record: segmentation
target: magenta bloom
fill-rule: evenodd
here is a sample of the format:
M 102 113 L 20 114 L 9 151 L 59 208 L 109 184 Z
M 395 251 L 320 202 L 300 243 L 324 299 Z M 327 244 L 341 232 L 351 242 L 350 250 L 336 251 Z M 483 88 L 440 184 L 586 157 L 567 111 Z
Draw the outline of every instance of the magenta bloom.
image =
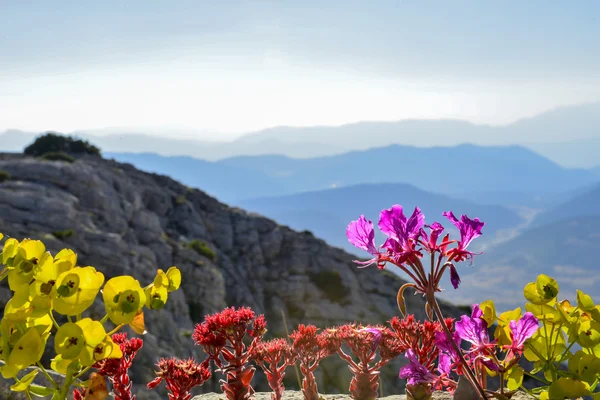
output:
M 450 274 L 451 284 L 453 285 L 454 289 L 458 289 L 459 286 L 461 282 L 460 277 L 457 271 L 455 266 L 453 265 L 454 264 L 450 265 Z
M 442 374 L 444 373 L 449 374 L 452 366 L 459 360 L 459 356 L 456 351 L 453 345 L 449 339 L 444 331 L 439 331 L 435 333 L 435 342 L 436 346 L 440 352 L 438 362 L 438 369 Z M 459 343 L 460 345 L 461 339 L 457 331 L 455 331 L 452 336 L 454 341 L 460 349 Z
M 422 228 L 420 235 L 422 239 L 421 241 L 422 245 L 426 248 L 429 253 L 433 253 L 439 250 L 443 243 L 438 246 L 437 242 L 440 235 L 443 232 L 444 228 L 439 222 L 435 222 L 431 225 L 427 226 L 430 230 L 429 236 Z
M 449 376 L 451 372 L 451 368 L 454 361 L 453 360 L 448 354 L 441 352 L 440 353 L 438 359 L 438 372 L 442 375 L 444 375 Z
M 470 317 L 463 315 L 460 321 L 455 323 L 455 329 L 460 339 L 468 341 L 477 349 L 484 349 L 493 345 L 490 341 L 487 328 L 487 323 L 481 318 L 482 312 L 477 304 L 473 306 L 472 316 Z
M 357 221 L 353 221 L 347 226 L 346 233 L 349 242 L 356 247 L 366 251 L 372 255 L 378 255 L 379 253 L 375 245 L 374 236 L 374 229 L 372 221 L 368 220 L 362 214 Z
M 436 346 L 441 352 L 445 353 L 450 356 L 452 360 L 456 361 L 458 359 L 458 355 L 457 355 L 453 345 L 452 344 L 444 331 L 439 331 L 435 333 L 435 340 Z M 456 330 L 453 335 L 453 340 L 456 344 L 460 344 L 461 338 Z
M 421 233 L 424 222 L 424 216 L 419 208 L 416 207 L 411 217 L 407 219 L 403 212 L 403 207 L 399 205 L 395 205 L 388 209 L 382 210 L 380 214 L 380 219 L 378 225 L 381 231 L 389 237 L 382 247 L 390 252 L 392 257 L 397 264 L 402 264 L 413 255 L 420 254 L 415 248 L 416 242 Z
M 514 353 L 519 354 L 523 353 L 524 342 L 535 334 L 539 327 L 538 320 L 531 312 L 527 312 L 519 321 L 511 321 L 509 325 L 511 332 L 512 343 L 510 348 Z
M 409 361 L 409 363 L 400 368 L 399 375 L 400 379 L 406 379 L 409 385 L 415 385 L 421 383 L 427 383 L 434 384 L 439 378 L 421 364 L 414 353 L 413 349 L 408 349 L 405 354 L 405 356 Z
M 403 209 L 401 205 L 394 205 L 391 209 L 382 210 L 380 214 L 380 219 L 378 225 L 381 231 L 388 237 L 397 241 L 404 248 L 408 247 L 408 243 L 409 239 L 417 239 L 424 224 L 424 216 L 419 208 L 416 207 L 411 217 L 407 219 L 403 212 Z
M 374 239 L 374 230 L 372 221 L 368 220 L 362 214 L 358 220 L 350 222 L 346 229 L 346 235 L 350 243 L 356 247 L 366 251 L 370 254 L 374 256 L 374 258 L 363 262 L 355 260 L 354 262 L 361 265 L 360 269 L 366 267 L 372 264 L 376 263 L 380 269 L 384 269 L 385 262 L 380 263 L 380 253 L 376 247 Z
M 484 225 L 477 217 L 473 221 L 465 215 L 462 215 L 460 220 L 458 220 L 451 211 L 449 211 L 442 214 L 451 221 L 459 230 L 461 237 L 457 247 L 448 251 L 449 260 L 454 260 L 458 262 L 462 261 L 468 258 L 472 258 L 474 254 L 466 249 L 472 240 L 482 235 L 481 230 Z

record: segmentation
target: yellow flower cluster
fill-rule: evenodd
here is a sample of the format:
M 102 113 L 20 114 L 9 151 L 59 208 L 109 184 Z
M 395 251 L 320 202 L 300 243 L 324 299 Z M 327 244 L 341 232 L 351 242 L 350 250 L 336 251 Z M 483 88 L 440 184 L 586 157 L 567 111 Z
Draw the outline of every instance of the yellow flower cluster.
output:
M 54 399 L 63 399 L 74 380 L 80 376 L 99 360 L 122 357 L 121 348 L 111 340 L 111 335 L 127 324 L 138 334 L 145 333 L 143 321 L 143 308 L 156 310 L 164 307 L 169 293 L 178 289 L 181 282 L 181 272 L 174 266 L 165 271 L 159 269 L 153 282 L 144 287 L 132 276 L 117 276 L 105 282 L 105 276 L 92 266 L 77 266 L 77 256 L 71 249 L 64 249 L 53 256 L 39 240 L 25 239 L 21 241 L 10 238 L 5 241 L 0 258 L 0 262 L 4 267 L 0 274 L 0 280 L 7 278 L 13 295 L 6 305 L 0 325 L 0 360 L 5 362 L 0 368 L 0 372 L 5 379 L 13 378 L 16 382 L 11 388 L 15 391 L 24 391 L 36 395 L 52 395 Z M 39 371 L 46 372 L 40 362 L 49 338 L 54 332 L 54 355 L 50 368 L 67 376 L 63 387 L 46 388 L 31 384 Z M 100 321 L 82 316 L 95 301 L 101 290 L 106 314 Z M 36 364 L 39 368 L 19 379 L 17 375 L 21 370 Z M 104 325 L 110 320 L 116 327 L 107 333 Z M 0 241 L 5 237 L 0 233 Z M 58 320 L 64 321 L 61 325 Z
M 542 273 L 535 281 L 527 284 L 524 289 L 524 295 L 527 300 L 525 310 L 532 313 L 540 322 L 540 329 L 526 342 L 523 354 L 535 367 L 527 374 L 541 382 L 539 386 L 529 392 L 540 400 L 567 399 L 588 396 L 600 400 L 600 394 L 596 391 L 600 380 L 600 305 L 596 305 L 591 297 L 577 289 L 576 304 L 572 304 L 569 300 L 558 300 L 559 286 L 556 280 Z M 512 339 L 508 321 L 518 320 L 522 312 L 520 307 L 503 313 L 495 317 L 495 309 L 491 300 L 480 304 L 485 319 L 490 325 L 497 321 L 497 327 L 494 336 L 500 346 L 510 345 Z M 517 365 L 507 374 L 508 389 L 517 389 L 521 386 L 525 372 L 521 366 Z

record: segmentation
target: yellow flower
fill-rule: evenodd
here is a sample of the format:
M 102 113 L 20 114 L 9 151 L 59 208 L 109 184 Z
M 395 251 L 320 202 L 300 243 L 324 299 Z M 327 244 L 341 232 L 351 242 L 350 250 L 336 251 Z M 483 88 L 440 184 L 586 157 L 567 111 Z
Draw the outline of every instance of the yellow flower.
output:
M 78 324 L 69 322 L 61 326 L 56 333 L 54 340 L 54 348 L 56 353 L 64 359 L 74 359 L 78 357 L 85 346 L 85 339 L 83 329 Z
M 107 313 L 111 321 L 116 325 L 127 324 L 133 321 L 136 315 L 142 308 L 146 302 L 146 296 L 140 285 L 140 283 L 131 276 L 121 276 L 110 279 L 106 284 L 103 290 L 103 299 Z
M 146 300 L 146 307 L 149 309 L 154 309 L 158 310 L 163 308 L 167 300 L 168 296 L 167 286 L 159 286 L 151 285 L 145 290 Z
M 112 339 L 107 335 L 104 340 L 94 346 L 86 346 L 82 352 L 79 359 L 83 366 L 88 366 L 92 365 L 96 362 L 101 360 L 110 358 L 114 358 L 118 359 L 123 357 L 123 354 L 118 344 L 114 343 Z
M 8 282 L 11 290 L 17 290 L 20 286 L 29 284 L 36 274 L 48 264 L 53 262 L 51 254 L 46 252 L 44 244 L 40 241 L 36 240 L 25 239 L 19 244 L 17 251 L 9 265 Z
M 57 279 L 55 284 L 52 289 L 53 305 L 54 310 L 63 315 L 76 315 L 81 313 L 92 305 L 104 281 L 104 275 L 92 267 L 76 267 L 60 274 Z
M 19 241 L 13 238 L 10 238 L 5 241 L 2 253 L 2 264 L 7 265 L 12 264 L 12 259 L 16 256 L 19 246 Z
M 181 273 L 180 271 L 177 267 L 173 266 L 171 267 L 170 267 L 166 273 L 168 280 L 168 292 L 172 292 L 179 289 L 181 282 Z
M 180 287 L 181 281 L 181 274 L 177 267 L 171 267 L 166 273 L 161 269 L 159 269 L 153 283 L 148 286 L 145 290 L 146 298 L 146 307 L 150 309 L 159 309 L 163 308 L 168 298 L 168 293 L 175 291 Z
M 44 350 L 45 344 L 36 328 L 32 327 L 27 330 L 25 334 L 20 337 L 16 342 L 7 357 L 3 354 L 6 364 L 0 368 L 2 375 L 5 379 L 14 378 L 20 370 L 33 364 L 40 360 Z
M 89 318 L 85 318 L 77 322 L 77 325 L 82 329 L 85 341 L 85 346 L 79 357 L 80 362 L 84 366 L 92 365 L 97 361 L 108 358 L 122 358 L 122 353 L 120 347 L 114 343 L 110 337 L 107 334 L 104 327 L 99 321 L 95 321 Z

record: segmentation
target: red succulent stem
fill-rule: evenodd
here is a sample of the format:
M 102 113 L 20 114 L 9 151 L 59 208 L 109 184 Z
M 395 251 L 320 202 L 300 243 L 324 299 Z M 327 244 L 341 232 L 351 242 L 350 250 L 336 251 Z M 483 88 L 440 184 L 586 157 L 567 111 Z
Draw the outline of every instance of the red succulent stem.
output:
M 362 371 L 354 375 L 350 384 L 350 392 L 354 400 L 372 400 L 377 399 L 379 386 L 379 371 L 370 371 L 367 367 L 366 371 Z
M 304 400 L 319 400 L 319 396 L 316 381 L 313 372 L 316 367 L 317 363 L 314 364 L 312 369 L 309 363 L 305 363 L 301 361 L 300 368 L 303 375 L 304 376 L 302 384 L 302 391 L 304 395 Z
M 353 377 L 350 383 L 350 392 L 354 400 L 373 400 L 378 397 L 379 383 L 379 369 L 380 363 L 378 363 L 373 367 L 369 367 L 369 363 L 373 361 L 374 357 L 374 353 L 372 353 L 370 357 L 364 354 L 360 358 L 360 362 L 357 364 L 353 362 L 350 367 L 350 368 L 353 373 Z
M 109 359 L 98 362 L 93 366 L 99 370 L 99 374 L 107 377 L 112 384 L 115 400 L 135 400 L 135 395 L 131 394 L 132 383 L 128 375 L 128 371 L 131 367 L 136 354 L 143 345 L 143 341 L 138 338 L 134 338 L 128 339 L 126 333 L 117 333 L 112 336 L 113 341 L 119 345 L 123 355 L 120 359 Z
M 276 366 L 277 360 L 270 360 L 271 368 L 267 367 L 263 361 L 256 361 L 259 365 L 264 371 L 267 378 L 268 383 L 273 392 L 271 395 L 271 400 L 281 400 L 285 389 L 283 384 L 283 380 L 285 375 L 285 369 L 289 366 L 285 359 L 284 364 L 280 366 Z
M 282 381 L 284 376 L 281 370 L 276 368 L 270 373 L 266 373 L 267 377 L 268 383 L 273 392 L 271 396 L 272 400 L 281 400 L 284 391 L 284 387 Z
M 131 393 L 132 384 L 130 380 L 128 374 L 126 370 L 121 373 L 113 377 L 109 377 L 109 379 L 113 385 L 113 392 L 115 396 L 115 400 L 133 400 L 136 398 Z
M 348 363 L 350 370 L 353 374 L 349 389 L 353 399 L 360 400 L 372 400 L 378 398 L 380 368 L 396 356 L 405 350 L 401 341 L 387 328 L 380 326 L 359 326 L 353 325 L 344 325 L 327 331 L 332 345 L 336 345 L 336 352 L 342 359 Z M 345 348 L 349 349 L 350 353 L 346 353 Z M 375 361 L 379 354 L 379 361 Z
M 193 338 L 196 343 L 201 345 L 220 371 L 226 377 L 221 381 L 221 387 L 228 400 L 247 400 L 253 398 L 254 391 L 250 384 L 256 369 L 248 364 L 253 350 L 266 330 L 266 323 L 263 315 L 256 317 L 252 310 L 244 307 L 237 309 L 230 307 L 219 313 L 207 316 L 202 324 L 198 324 L 194 331 Z M 252 342 L 248 348 L 243 344 L 245 335 L 252 337 Z
M 243 338 L 246 333 L 245 328 L 240 329 L 239 327 L 230 335 L 228 335 L 228 340 L 232 346 L 224 347 L 221 353 L 228 365 L 224 366 L 218 362 L 221 372 L 226 376 L 226 380 L 222 381 L 221 387 L 228 400 L 246 400 L 251 398 L 255 392 L 250 384 L 255 372 L 255 367 L 248 365 L 251 352 L 260 338 L 255 337 L 247 350 L 243 342 Z
M 167 380 L 166 387 L 169 392 L 168 395 L 169 400 L 189 400 L 192 396 L 192 394 L 185 390 L 180 387 L 176 382 Z
M 252 349 L 251 356 L 254 361 L 261 367 L 266 374 L 269 385 L 273 392 L 271 395 L 271 400 L 281 400 L 284 392 L 283 380 L 285 375 L 285 369 L 291 365 L 295 364 L 296 358 L 289 343 L 284 339 L 274 339 L 274 340 L 263 342 L 258 342 L 256 346 Z

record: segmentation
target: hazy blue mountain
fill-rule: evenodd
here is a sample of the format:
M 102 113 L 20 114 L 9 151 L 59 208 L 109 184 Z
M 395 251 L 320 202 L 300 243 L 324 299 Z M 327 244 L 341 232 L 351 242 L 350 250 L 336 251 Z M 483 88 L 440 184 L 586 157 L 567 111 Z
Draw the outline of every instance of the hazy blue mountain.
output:
M 107 152 L 148 152 L 166 155 L 185 155 L 208 160 L 217 160 L 240 155 L 282 154 L 292 157 L 306 158 L 343 153 L 352 150 L 360 150 L 397 144 L 426 147 L 435 146 L 452 146 L 458 143 L 468 143 L 480 145 L 524 145 L 564 165 L 571 167 L 589 167 L 598 163 L 596 154 L 600 151 L 600 102 L 560 108 L 504 126 L 480 125 L 458 120 L 408 120 L 389 122 L 365 122 L 329 127 L 292 127 L 280 126 L 246 134 L 234 140 L 217 141 L 219 134 L 214 134 L 215 141 L 173 138 L 174 136 L 196 134 L 192 131 L 175 127 L 139 128 L 116 128 L 74 132 L 80 136 L 90 140 Z M 21 151 L 36 134 L 17 131 L 8 131 L 0 137 L 0 151 Z M 207 132 L 197 131 L 197 138 L 212 137 Z
M 597 165 L 595 166 L 591 168 L 590 167 L 590 171 L 599 176 L 600 176 L 600 165 Z
M 450 287 L 443 297 L 470 304 L 488 297 L 507 307 L 523 306 L 525 302 L 523 295 L 523 287 L 525 283 L 532 281 L 542 272 L 558 280 L 561 291 L 560 298 L 575 298 L 575 289 L 580 289 L 592 295 L 596 301 L 600 300 L 600 278 L 597 259 L 600 219 L 599 214 L 591 217 L 576 217 L 553 222 L 528 230 L 511 240 L 486 251 L 475 259 L 474 268 L 466 265 L 459 269 L 465 290 L 454 290 Z
M 512 211 L 501 206 L 483 205 L 421 190 L 411 185 L 401 184 L 363 184 L 342 188 L 247 200 L 240 203 L 243 208 L 259 213 L 298 230 L 309 230 L 332 245 L 338 246 L 355 253 L 356 249 L 348 243 L 345 237 L 345 229 L 349 222 L 356 219 L 362 214 L 376 223 L 381 210 L 390 207 L 394 204 L 401 204 L 410 214 L 417 205 L 422 209 L 430 223 L 438 221 L 447 226 L 451 226 L 442 215 L 443 211 L 453 210 L 455 213 L 478 217 L 486 222 L 486 235 L 492 240 L 499 231 L 513 229 L 522 222 L 521 218 Z
M 169 129 L 161 130 L 155 129 L 149 130 L 152 134 L 139 131 L 120 131 L 116 129 L 109 130 L 82 131 L 67 133 L 90 141 L 106 152 L 113 153 L 154 153 L 169 156 L 188 156 L 208 160 L 217 160 L 237 155 L 285 154 L 294 157 L 308 157 L 342 153 L 347 150 L 343 146 L 325 145 L 321 142 L 305 141 L 291 146 L 289 142 L 276 139 L 263 139 L 250 142 L 242 141 L 212 141 L 176 138 Z M 0 135 L 0 151 L 11 152 L 20 152 L 37 137 L 39 133 L 26 132 L 15 130 L 8 130 Z
M 279 126 L 247 134 L 238 139 L 237 142 L 251 143 L 275 139 L 296 144 L 308 141 L 318 141 L 326 145 L 337 145 L 353 150 L 386 146 L 390 144 L 405 144 L 417 146 L 429 146 L 433 145 L 448 146 L 463 142 L 479 142 L 483 139 L 491 144 L 489 139 L 493 137 L 495 131 L 493 127 L 485 125 L 478 125 L 465 121 L 448 119 L 434 120 L 423 120 L 415 119 L 388 122 L 370 121 L 334 126 L 297 127 Z M 499 143 L 506 144 L 505 140 Z
M 574 191 L 571 197 L 565 201 L 537 215 L 535 219 L 535 224 L 540 225 L 561 220 L 567 220 L 575 217 L 596 216 L 600 216 L 600 184 L 596 184 L 578 191 Z
M 531 149 L 553 160 L 561 165 L 568 167 L 592 168 L 596 166 L 600 160 L 600 136 L 588 139 L 568 140 L 558 143 L 540 143 L 526 145 Z M 600 134 L 600 128 L 595 130 Z
M 464 121 L 448 119 L 432 120 L 407 120 L 388 122 L 362 122 L 333 127 L 312 127 L 304 128 L 283 126 L 271 128 L 248 134 L 237 140 L 249 143 L 267 139 L 277 139 L 295 143 L 316 140 L 329 145 L 344 145 L 348 148 L 355 149 L 385 146 L 391 144 L 402 144 L 420 146 L 449 146 L 459 143 L 471 143 L 485 145 L 497 145 L 539 143 L 559 143 L 569 141 L 598 137 L 600 125 L 600 102 L 559 108 L 503 126 L 492 126 L 476 124 Z
M 384 183 L 389 182 L 408 183 L 425 190 L 467 198 L 473 197 L 476 201 L 510 204 L 544 205 L 553 199 L 556 194 L 582 187 L 598 181 L 598 176 L 587 170 L 566 169 L 524 147 L 515 146 L 499 147 L 486 147 L 470 145 L 424 148 L 393 145 L 387 147 L 346 153 L 341 155 L 321 157 L 310 159 L 293 159 L 282 156 L 245 156 L 222 160 L 218 164 L 250 170 L 266 175 L 282 183 L 293 192 L 324 189 L 366 183 Z
M 119 153 L 105 153 L 118 160 L 131 163 L 144 170 L 169 175 L 191 186 L 203 189 L 225 202 L 238 205 L 243 200 L 256 197 L 274 196 L 348 186 L 365 183 L 408 183 L 425 190 L 469 199 L 479 203 L 528 206 L 536 208 L 543 208 L 565 200 L 563 193 L 594 184 L 600 179 L 591 171 L 565 169 L 527 149 L 518 146 L 504 147 L 484 147 L 469 145 L 450 147 L 421 148 L 394 145 L 388 147 L 310 159 L 297 159 L 276 155 L 254 156 L 242 156 L 215 162 L 211 162 L 188 157 L 167 157 L 155 154 Z
M 211 162 L 183 156 L 174 156 L 170 157 L 145 153 L 104 153 L 105 158 L 113 158 L 118 161 L 132 164 L 137 168 L 149 172 L 167 175 L 191 187 L 200 188 L 224 202 L 234 204 L 241 198 L 263 196 L 267 194 L 275 194 L 288 193 L 283 183 L 277 181 L 264 174 L 242 168 L 218 164 Z

